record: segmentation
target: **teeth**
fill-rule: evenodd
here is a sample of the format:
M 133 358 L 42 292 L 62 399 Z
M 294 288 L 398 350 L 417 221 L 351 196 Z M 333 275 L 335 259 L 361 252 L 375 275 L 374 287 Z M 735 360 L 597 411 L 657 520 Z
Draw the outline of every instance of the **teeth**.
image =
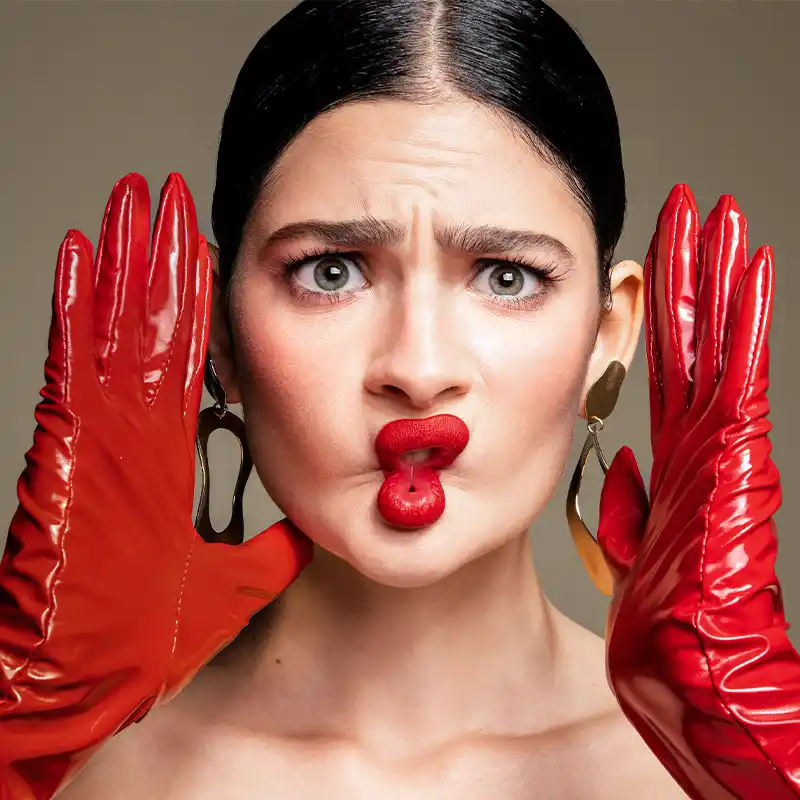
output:
M 431 458 L 434 452 L 434 448 L 428 448 L 426 449 L 409 451 L 404 457 L 405 462 L 409 464 L 418 464 L 423 463 Z

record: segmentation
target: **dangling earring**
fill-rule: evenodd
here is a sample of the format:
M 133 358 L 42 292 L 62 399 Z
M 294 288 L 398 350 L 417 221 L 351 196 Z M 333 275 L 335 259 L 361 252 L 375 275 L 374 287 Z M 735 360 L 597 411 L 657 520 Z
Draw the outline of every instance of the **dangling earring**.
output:
M 199 414 L 196 441 L 196 446 L 200 461 L 201 471 L 201 489 L 197 513 L 195 519 L 195 529 L 204 540 L 211 543 L 242 544 L 244 537 L 243 501 L 244 490 L 253 465 L 246 438 L 243 420 L 228 410 L 225 392 L 217 374 L 213 361 L 208 357 L 206 361 L 204 379 L 205 385 L 214 400 L 214 406 L 203 409 Z M 207 448 L 210 434 L 219 429 L 229 430 L 239 442 L 241 455 L 239 471 L 233 495 L 230 521 L 224 530 L 220 531 L 215 530 L 211 523 L 209 506 L 210 494 L 210 474 Z
M 586 414 L 588 434 L 570 483 L 567 497 L 566 510 L 568 525 L 576 548 L 586 569 L 597 589 L 609 597 L 613 592 L 613 577 L 595 537 L 590 532 L 582 518 L 579 507 L 578 497 L 587 460 L 593 448 L 604 474 L 608 471 L 609 466 L 601 450 L 598 435 L 604 428 L 604 422 L 615 408 L 621 387 L 626 375 L 626 368 L 619 361 L 612 361 L 604 373 L 592 386 L 587 394 L 586 403 Z

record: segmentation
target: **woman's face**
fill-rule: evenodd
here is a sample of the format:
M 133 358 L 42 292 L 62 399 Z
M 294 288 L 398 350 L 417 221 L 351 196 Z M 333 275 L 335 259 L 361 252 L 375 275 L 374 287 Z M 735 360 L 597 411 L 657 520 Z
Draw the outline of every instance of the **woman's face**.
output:
M 603 340 L 594 232 L 583 209 L 561 180 L 501 118 L 471 101 L 456 99 L 427 105 L 385 100 L 348 104 L 317 118 L 286 148 L 247 227 L 229 296 L 235 366 L 222 371 L 230 397 L 242 400 L 255 467 L 275 503 L 314 541 L 375 581 L 396 587 L 430 584 L 524 532 L 551 496 L 562 474 L 583 392 L 614 357 L 630 359 L 619 352 L 619 336 Z M 392 528 L 377 514 L 376 497 L 384 479 L 374 448 L 376 434 L 391 419 L 426 417 L 442 413 L 457 415 L 469 426 L 470 442 L 453 466 L 441 474 L 447 509 L 434 525 L 413 531 Z

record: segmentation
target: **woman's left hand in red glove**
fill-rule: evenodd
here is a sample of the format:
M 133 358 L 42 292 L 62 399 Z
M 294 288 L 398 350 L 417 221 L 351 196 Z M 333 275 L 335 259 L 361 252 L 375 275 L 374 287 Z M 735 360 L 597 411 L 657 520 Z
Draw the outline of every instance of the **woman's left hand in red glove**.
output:
M 631 451 L 624 447 L 612 462 L 603 490 L 598 538 L 617 581 L 607 625 L 607 667 L 610 684 L 626 716 L 687 793 L 696 800 L 800 798 L 800 658 L 788 639 L 780 586 L 774 570 L 777 540 L 773 518 L 781 499 L 779 474 L 770 456 L 768 339 L 774 289 L 773 252 L 764 246 L 748 261 L 747 223 L 732 197 L 722 197 L 702 228 L 694 199 L 688 187 L 676 186 L 662 210 L 646 264 L 646 342 L 649 368 L 653 465 L 648 497 Z

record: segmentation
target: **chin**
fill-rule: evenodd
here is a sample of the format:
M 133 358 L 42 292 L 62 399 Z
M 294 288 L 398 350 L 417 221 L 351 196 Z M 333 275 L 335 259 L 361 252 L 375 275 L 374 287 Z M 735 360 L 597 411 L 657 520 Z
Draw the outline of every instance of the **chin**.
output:
M 350 547 L 340 555 L 352 568 L 371 581 L 384 586 L 401 589 L 420 588 L 433 585 L 445 580 L 480 555 L 461 548 L 453 547 L 453 538 L 459 533 L 444 519 L 424 529 L 416 531 L 400 531 L 389 528 L 381 521 L 377 521 L 374 528 L 350 543 Z
M 416 530 L 397 529 L 386 524 L 377 512 L 374 491 L 354 493 L 343 503 L 344 498 L 331 499 L 330 503 L 318 502 L 312 511 L 299 509 L 294 516 L 288 508 L 287 515 L 320 547 L 342 560 L 367 579 L 384 586 L 405 589 L 427 587 L 443 581 L 464 567 L 505 544 L 525 529 L 525 525 L 508 532 L 498 530 L 495 520 L 502 517 L 498 508 L 478 508 L 468 493 L 455 490 L 448 491 L 446 511 L 437 522 Z

